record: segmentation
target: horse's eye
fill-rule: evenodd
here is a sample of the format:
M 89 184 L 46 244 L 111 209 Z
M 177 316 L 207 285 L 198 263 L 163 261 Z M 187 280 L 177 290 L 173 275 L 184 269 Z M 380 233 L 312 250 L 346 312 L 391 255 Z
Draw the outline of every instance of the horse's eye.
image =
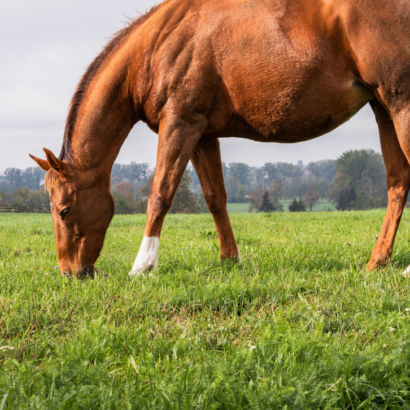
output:
M 63 219 L 68 215 L 71 210 L 71 207 L 70 207 L 63 209 L 60 213 L 61 218 Z

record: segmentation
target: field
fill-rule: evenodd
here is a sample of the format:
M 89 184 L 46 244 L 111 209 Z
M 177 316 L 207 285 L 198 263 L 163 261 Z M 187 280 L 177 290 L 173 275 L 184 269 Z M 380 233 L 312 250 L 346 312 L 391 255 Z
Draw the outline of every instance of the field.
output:
M 164 226 L 158 269 L 150 276 L 129 278 L 127 274 L 138 250 L 145 221 L 144 215 L 114 217 L 98 266 L 100 273 L 96 280 L 63 280 L 55 268 L 57 264 L 51 216 L 0 214 L 0 409 L 350 409 L 410 409 L 410 284 L 400 273 L 409 263 L 410 217 L 405 213 L 399 232 L 392 262 L 387 268 L 368 273 L 365 266 L 380 229 L 383 211 L 359 212 L 252 214 L 232 214 L 232 221 L 242 254 L 243 264 L 220 263 L 218 242 L 211 215 L 168 216 Z
M 228 203 L 228 209 L 229 213 L 248 213 L 249 203 Z M 332 212 L 336 210 L 335 206 L 330 202 L 319 202 L 313 207 L 312 211 L 314 212 L 327 211 L 329 208 Z M 284 211 L 287 212 L 291 201 L 281 201 L 282 204 L 284 208 Z

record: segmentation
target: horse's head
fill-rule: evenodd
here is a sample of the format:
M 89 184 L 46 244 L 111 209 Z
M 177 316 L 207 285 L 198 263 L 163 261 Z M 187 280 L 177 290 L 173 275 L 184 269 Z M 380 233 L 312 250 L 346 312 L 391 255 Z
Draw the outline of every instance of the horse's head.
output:
M 57 159 L 50 150 L 44 149 L 48 160 L 43 160 L 30 155 L 43 170 L 47 171 L 45 182 L 50 194 L 51 211 L 54 225 L 58 259 L 61 272 L 70 276 L 74 274 L 80 278 L 87 275 L 94 276 L 94 264 L 97 259 L 102 248 L 106 232 L 114 213 L 114 202 L 110 192 L 109 174 L 104 176 L 96 168 L 84 172 L 76 171 L 65 161 Z

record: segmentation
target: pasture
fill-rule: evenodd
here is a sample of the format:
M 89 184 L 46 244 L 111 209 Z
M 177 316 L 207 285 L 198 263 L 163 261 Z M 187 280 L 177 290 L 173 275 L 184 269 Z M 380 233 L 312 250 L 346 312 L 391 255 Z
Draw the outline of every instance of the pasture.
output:
M 97 263 L 100 273 L 96 280 L 63 280 L 55 268 L 57 263 L 53 228 L 50 215 L 28 215 L 0 214 L 0 409 L 301 409 L 379 409 L 410 408 L 410 285 L 399 273 L 410 263 L 410 217 L 405 211 L 398 235 L 392 262 L 388 267 L 369 273 L 364 269 L 380 229 L 384 210 L 360 212 L 253 214 L 232 214 L 231 218 L 242 256 L 242 265 L 219 262 L 219 246 L 212 217 L 208 215 L 171 215 L 166 217 L 161 241 L 159 267 L 151 276 L 129 278 L 127 274 L 137 253 L 145 225 L 145 215 L 116 216 L 109 229 L 101 257 Z
M 247 213 L 249 208 L 249 203 L 227 203 L 228 213 Z M 320 201 L 314 205 L 312 210 L 313 212 L 328 211 L 328 210 L 335 211 L 336 209 L 333 203 L 326 201 Z M 284 212 L 288 212 L 291 201 L 287 200 L 288 201 L 281 201 L 284 209 Z

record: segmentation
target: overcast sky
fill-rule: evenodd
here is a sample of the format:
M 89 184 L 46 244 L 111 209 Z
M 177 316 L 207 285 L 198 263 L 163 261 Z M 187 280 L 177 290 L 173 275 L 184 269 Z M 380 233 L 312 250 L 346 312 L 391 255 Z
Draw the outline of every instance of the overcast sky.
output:
M 0 2 L 0 142 L 0 174 L 8 167 L 26 168 L 33 165 L 28 153 L 43 157 L 42 147 L 47 147 L 57 155 L 60 151 L 67 109 L 77 82 L 87 67 L 113 33 L 124 26 L 127 17 L 136 17 L 151 7 L 157 2 L 150 0 L 15 0 Z M 331 133 L 310 142 L 289 145 L 281 144 L 264 144 L 235 138 L 222 140 L 222 157 L 225 162 L 245 162 L 254 166 L 260 166 L 267 162 L 285 161 L 295 163 L 301 159 L 304 163 L 324 159 L 334 159 L 349 149 L 371 148 L 380 151 L 377 127 L 371 109 L 367 106 L 351 120 Z M 131 132 L 116 161 L 121 163 L 138 162 L 148 162 L 155 166 L 157 138 L 143 123 L 138 123 Z

